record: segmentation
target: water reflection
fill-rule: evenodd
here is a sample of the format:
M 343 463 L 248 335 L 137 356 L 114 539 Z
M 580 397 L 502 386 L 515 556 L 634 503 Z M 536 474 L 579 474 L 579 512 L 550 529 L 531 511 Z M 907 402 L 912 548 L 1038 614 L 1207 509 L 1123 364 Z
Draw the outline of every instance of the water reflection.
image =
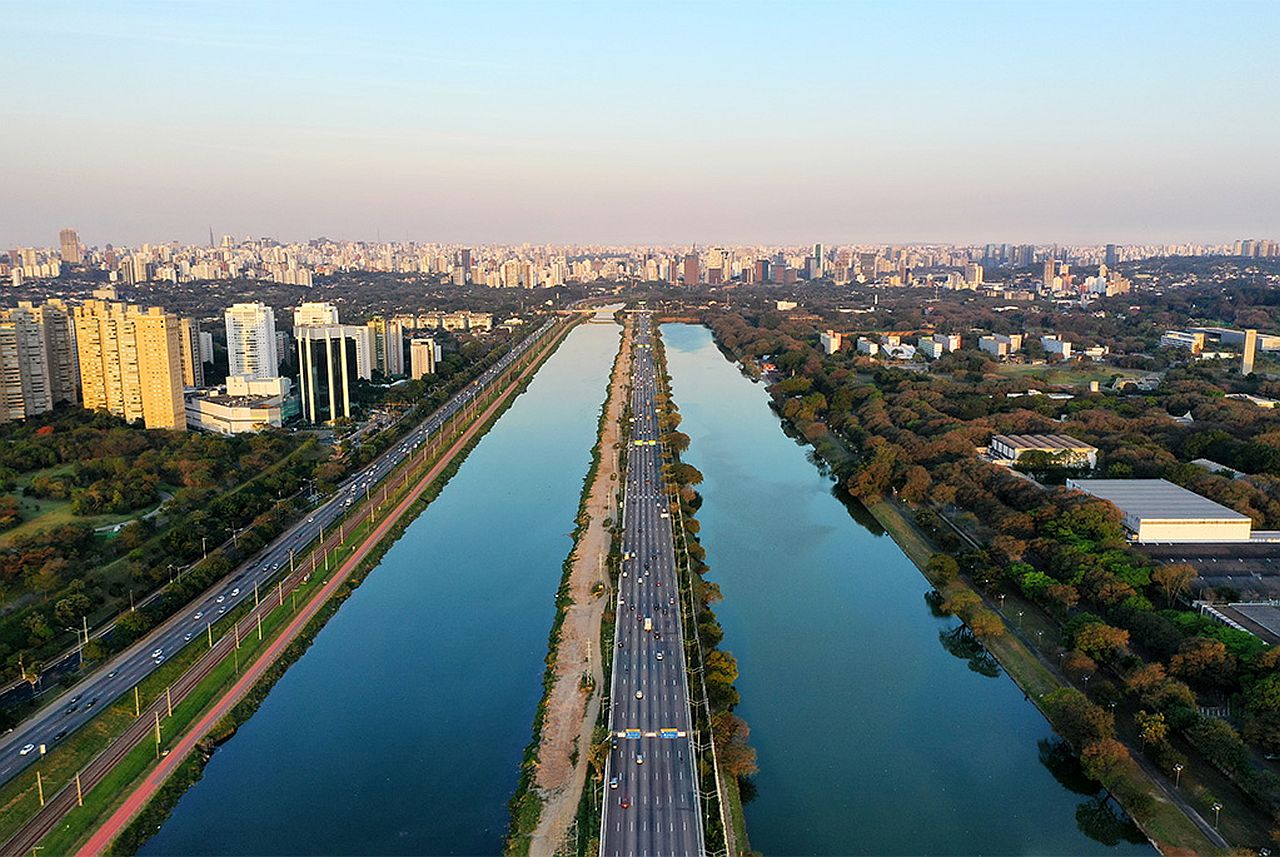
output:
M 1076 824 L 1081 833 L 1102 844 L 1112 846 L 1122 843 L 1142 844 L 1148 841 L 1144 835 L 1104 789 L 1084 774 L 1077 758 L 1065 741 L 1055 737 L 1040 740 L 1037 744 L 1041 763 L 1063 787 L 1077 794 L 1088 795 L 1089 799 L 1077 805 L 1075 813 Z

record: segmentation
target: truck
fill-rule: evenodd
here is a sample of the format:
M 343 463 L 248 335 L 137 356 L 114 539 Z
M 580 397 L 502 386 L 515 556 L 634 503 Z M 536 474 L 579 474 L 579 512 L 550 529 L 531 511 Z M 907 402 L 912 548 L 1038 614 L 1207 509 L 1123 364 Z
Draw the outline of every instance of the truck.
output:
M 644 620 L 644 632 L 652 632 L 653 629 L 652 618 L 647 616 Z

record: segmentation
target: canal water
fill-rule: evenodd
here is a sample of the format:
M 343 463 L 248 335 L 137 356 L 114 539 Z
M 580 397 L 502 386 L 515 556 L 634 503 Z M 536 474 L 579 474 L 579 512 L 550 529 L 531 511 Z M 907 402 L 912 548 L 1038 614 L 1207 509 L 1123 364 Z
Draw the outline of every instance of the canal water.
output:
M 752 847 L 766 854 L 1099 854 L 1154 853 L 1133 827 L 1100 799 L 1059 745 L 1044 718 L 953 618 L 934 615 L 924 597 L 931 589 L 912 563 L 861 509 L 845 505 L 812 460 L 809 448 L 786 436 L 763 387 L 748 380 L 718 351 L 705 327 L 669 323 L 662 328 L 675 399 L 692 442 L 686 460 L 704 473 L 701 536 L 711 571 L 725 598 L 715 606 L 725 632 L 724 647 L 735 654 L 740 668 L 738 713 L 748 722 L 760 762 L 746 816 Z
M 172 817 L 142 850 L 147 854 L 498 854 L 506 831 L 508 810 L 538 699 L 555 596 L 616 348 L 620 328 L 609 322 L 578 326 L 471 454 L 441 494 L 407 530 L 266 698 L 259 711 L 212 757 L 201 780 L 181 798 Z

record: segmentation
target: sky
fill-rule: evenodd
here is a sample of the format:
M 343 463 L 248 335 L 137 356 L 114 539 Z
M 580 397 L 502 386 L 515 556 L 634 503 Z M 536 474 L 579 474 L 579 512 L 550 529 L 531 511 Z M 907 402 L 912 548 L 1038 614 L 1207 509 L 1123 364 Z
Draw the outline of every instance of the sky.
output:
M 91 245 L 207 241 L 208 232 L 302 240 L 313 237 L 479 243 L 554 243 L 1173 242 L 1280 236 L 1280 3 L 1268 2 L 717 2 L 205 3 L 0 2 L 5 37 L 0 69 L 0 246 L 56 244 L 58 228 L 71 225 Z

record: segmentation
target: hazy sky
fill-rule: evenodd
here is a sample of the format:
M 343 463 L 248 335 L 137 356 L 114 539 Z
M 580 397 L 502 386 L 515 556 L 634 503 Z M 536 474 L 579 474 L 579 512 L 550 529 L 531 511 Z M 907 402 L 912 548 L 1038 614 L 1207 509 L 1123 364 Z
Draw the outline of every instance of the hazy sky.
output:
M 1280 2 L 681 3 L 69 3 L 0 1 L 4 37 L 0 68 L 0 246 L 56 243 L 57 228 L 74 225 L 88 244 L 206 240 L 208 232 L 257 235 L 473 242 L 1142 241 L 1280 237 Z

